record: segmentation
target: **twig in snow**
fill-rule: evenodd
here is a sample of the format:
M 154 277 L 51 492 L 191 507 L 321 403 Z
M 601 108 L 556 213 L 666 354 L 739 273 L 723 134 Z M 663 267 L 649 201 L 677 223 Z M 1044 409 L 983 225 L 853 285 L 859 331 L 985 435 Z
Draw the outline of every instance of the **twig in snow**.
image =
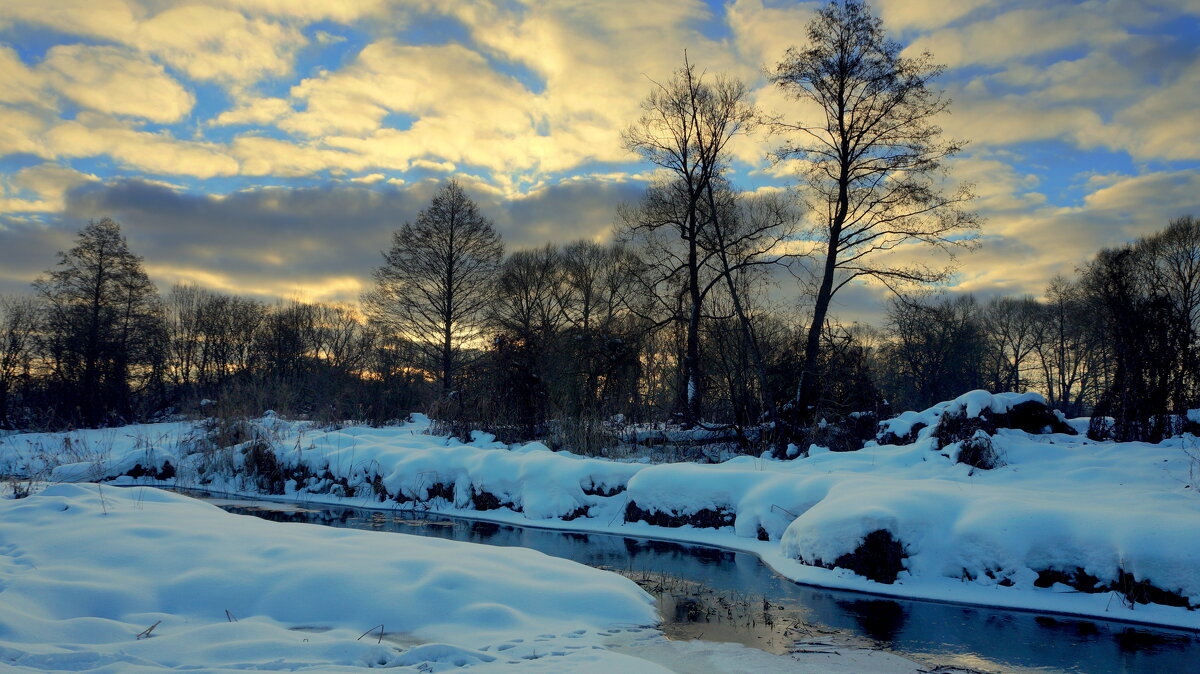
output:
M 136 636 L 136 640 L 150 637 L 152 632 L 161 622 L 161 620 L 155 623 Z
M 623 515 L 627 508 L 630 498 L 627 493 L 625 500 L 625 507 L 616 512 L 610 520 L 608 524 L 611 527 L 615 521 L 618 514 Z
M 238 622 L 238 621 L 231 613 L 227 608 L 224 613 L 227 617 L 228 622 Z
M 358 637 L 355 641 L 361 640 L 361 639 L 377 629 L 379 630 L 379 637 L 377 643 L 381 644 L 384 631 L 384 626 L 385 625 L 381 624 L 371 628 Z
M 773 509 L 777 509 L 790 516 L 794 519 L 799 517 L 797 515 L 782 507 L 772 503 L 771 508 Z

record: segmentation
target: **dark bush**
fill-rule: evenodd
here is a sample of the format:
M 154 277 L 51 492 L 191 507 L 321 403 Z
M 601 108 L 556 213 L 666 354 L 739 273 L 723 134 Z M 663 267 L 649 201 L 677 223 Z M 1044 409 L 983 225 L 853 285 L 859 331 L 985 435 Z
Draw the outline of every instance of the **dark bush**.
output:
M 1043 403 L 1031 400 L 1015 405 L 1008 412 L 998 413 L 986 410 L 975 416 L 969 417 L 961 410 L 943 415 L 934 432 L 939 450 L 949 444 L 968 440 L 981 430 L 988 435 L 994 435 L 999 428 L 1015 429 L 1035 434 L 1039 434 L 1047 431 L 1072 435 L 1077 433 Z
M 705 508 L 689 514 L 679 514 L 667 513 L 656 510 L 644 510 L 631 500 L 627 505 L 624 518 L 626 522 L 633 522 L 644 521 L 650 525 L 675 528 L 687 525 L 703 528 L 720 528 L 733 525 L 737 514 L 724 508 L 711 509 Z
M 916 441 L 920 431 L 927 427 L 925 423 L 918 422 L 913 424 L 908 433 L 899 436 L 890 430 L 883 430 L 879 431 L 876 437 L 878 443 L 885 445 L 902 445 L 911 444 Z
M 968 439 L 961 441 L 956 462 L 985 470 L 989 470 L 1004 466 L 1006 463 L 994 447 L 990 436 L 984 433 L 977 433 Z
M 866 535 L 864 539 L 853 552 L 841 555 L 831 563 L 820 559 L 808 560 L 801 558 L 802 563 L 829 568 L 842 568 L 850 570 L 859 575 L 880 583 L 893 584 L 904 567 L 904 560 L 906 556 L 902 543 L 898 541 L 887 530 L 876 530 Z
M 875 438 L 878 424 L 878 416 L 873 412 L 863 412 L 844 416 L 838 416 L 831 421 L 827 419 L 821 424 L 815 424 L 803 430 L 798 446 L 806 448 L 811 445 L 823 447 L 835 452 L 856 451 L 863 448 L 866 442 Z

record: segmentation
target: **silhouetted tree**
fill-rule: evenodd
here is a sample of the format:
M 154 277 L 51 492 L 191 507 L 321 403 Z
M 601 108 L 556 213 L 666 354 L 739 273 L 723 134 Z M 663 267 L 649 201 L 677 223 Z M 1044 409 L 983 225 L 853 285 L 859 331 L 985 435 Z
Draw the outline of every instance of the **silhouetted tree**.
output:
M 890 340 L 884 355 L 887 365 L 883 378 L 895 409 L 921 409 L 939 401 L 952 399 L 961 393 L 982 387 L 986 342 L 977 304 L 972 296 L 938 296 L 909 300 L 896 298 L 890 304 L 887 316 L 887 333 Z
M 947 279 L 946 268 L 900 264 L 881 254 L 906 244 L 921 243 L 946 249 L 963 246 L 969 240 L 961 235 L 977 228 L 976 216 L 961 206 L 973 196 L 968 186 L 946 191 L 942 186 L 943 160 L 960 152 L 960 142 L 943 140 L 933 120 L 949 103 L 932 85 L 943 69 L 926 54 L 914 59 L 902 57 L 900 44 L 887 38 L 881 23 L 863 1 L 837 0 L 820 9 L 808 27 L 808 46 L 789 49 L 774 71 L 773 81 L 789 94 L 819 111 L 811 119 L 774 123 L 775 129 L 795 138 L 775 152 L 779 160 L 802 158 L 801 183 L 819 220 L 812 237 L 821 242 L 813 312 L 806 339 L 804 364 L 794 400 L 796 412 L 804 418 L 819 395 L 817 372 L 822 333 L 831 300 L 838 291 L 854 279 L 872 279 L 892 288 Z
M 18 296 L 0 296 L 0 429 L 13 429 L 10 410 L 12 393 L 21 378 L 29 378 L 34 352 L 34 342 L 41 318 L 42 308 L 32 297 Z
M 652 190 L 639 211 L 629 212 L 625 222 L 632 229 L 671 229 L 685 245 L 682 254 L 658 260 L 669 268 L 666 277 L 681 276 L 684 298 L 685 345 L 680 382 L 684 424 L 691 425 L 701 420 L 703 386 L 700 329 L 704 298 L 702 270 L 706 263 L 701 241 L 711 227 L 715 209 L 711 207 L 713 184 L 726 168 L 728 143 L 752 121 L 755 114 L 746 102 L 746 88 L 740 81 L 717 76 L 706 82 L 704 73 L 698 71 L 685 57 L 684 64 L 666 84 L 657 83 L 642 105 L 643 115 L 622 134 L 626 147 L 669 173 L 671 177 Z M 703 212 L 706 203 L 710 205 L 707 218 Z
M 603 416 L 636 411 L 630 407 L 637 397 L 641 377 L 640 356 L 643 338 L 649 327 L 641 316 L 649 312 L 645 307 L 649 300 L 642 292 L 643 262 L 633 251 L 620 244 L 604 246 L 587 240 L 566 245 L 561 255 L 557 303 L 563 320 L 557 358 L 561 363 L 559 375 L 553 384 L 554 401 L 563 414 L 589 422 Z
M 1188 217 L 1173 222 L 1166 230 L 1126 246 L 1101 251 L 1084 272 L 1082 282 L 1096 317 L 1101 320 L 1111 362 L 1111 379 L 1097 402 L 1090 433 L 1098 437 L 1110 435 L 1119 440 L 1143 440 L 1155 442 L 1176 431 L 1174 418 L 1196 402 L 1200 373 L 1197 363 L 1197 283 L 1200 277 L 1200 224 Z
M 483 216 L 458 183 L 452 180 L 439 190 L 428 207 L 419 212 L 413 223 L 407 223 L 394 234 L 392 248 L 384 254 L 384 264 L 375 271 L 376 288 L 363 296 L 364 303 L 372 318 L 395 334 L 412 343 L 424 357 L 423 366 L 437 376 L 443 397 L 452 391 L 465 358 L 464 349 L 478 338 L 485 319 L 486 309 L 493 295 L 495 276 L 503 251 L 503 245 L 490 220 Z
M 1047 328 L 1044 307 L 1031 297 L 996 297 L 984 304 L 981 310 L 982 324 L 987 345 L 988 373 L 988 388 L 994 392 L 1022 392 L 1030 388 L 1032 375 L 1036 367 L 1034 356 Z
M 162 306 L 155 289 L 143 269 L 141 258 L 131 253 L 117 223 L 108 218 L 91 222 L 80 231 L 75 248 L 59 253 L 58 267 L 35 281 L 34 287 L 46 302 L 47 312 L 41 353 L 48 358 L 61 398 L 62 412 L 72 416 L 77 409 L 79 421 L 90 426 L 112 420 L 113 416 L 128 418 L 132 410 L 131 393 L 149 383 L 162 354 L 155 351 L 163 346 Z
M 496 291 L 489 313 L 496 332 L 492 345 L 494 398 L 506 421 L 516 425 L 523 437 L 533 438 L 546 420 L 549 402 L 548 386 L 556 364 L 553 359 L 558 347 L 558 329 L 563 319 L 557 299 L 559 293 L 561 258 L 556 247 L 548 245 L 544 248 L 513 252 L 501 265 L 496 281 Z
M 1047 399 L 1051 406 L 1072 417 L 1083 414 L 1085 405 L 1094 400 L 1099 390 L 1104 386 L 1107 375 L 1105 341 L 1101 324 L 1093 313 L 1082 288 L 1078 282 L 1059 276 L 1048 283 L 1043 311 L 1042 338 L 1036 346 Z

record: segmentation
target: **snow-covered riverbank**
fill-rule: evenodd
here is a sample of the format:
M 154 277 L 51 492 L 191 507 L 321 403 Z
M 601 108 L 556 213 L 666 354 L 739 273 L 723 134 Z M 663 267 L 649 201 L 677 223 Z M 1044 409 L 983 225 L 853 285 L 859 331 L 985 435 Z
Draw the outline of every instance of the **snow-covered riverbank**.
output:
M 870 650 L 782 657 L 735 645 L 667 642 L 653 626 L 657 619 L 651 598 L 633 583 L 617 575 L 521 548 L 498 548 L 394 534 L 380 534 L 302 524 L 281 524 L 234 515 L 187 497 L 150 488 L 114 489 L 94 484 L 62 484 L 20 500 L 0 499 L 0 668 L 27 671 L 147 672 L 178 668 L 213 672 L 258 669 L 329 672 L 384 667 L 430 672 L 470 666 L 472 671 L 776 671 L 798 667 L 803 671 L 916 671 L 916 665 L 896 656 Z
M 274 494 L 271 498 L 373 507 L 418 507 L 528 525 L 633 534 L 703 543 L 754 552 L 786 576 L 805 583 L 901 596 L 1060 612 L 1200 629 L 1200 585 L 1200 501 L 1196 491 L 1195 438 L 1187 435 L 1158 444 L 1092 442 L 1080 435 L 989 428 L 987 443 L 1004 465 L 988 471 L 956 461 L 965 443 L 936 437 L 942 414 L 1003 415 L 1031 397 L 974 393 L 921 413 L 908 413 L 886 427 L 898 445 L 869 444 L 859 451 L 834 453 L 816 447 L 799 460 L 742 457 L 716 465 L 615 462 L 552 452 L 537 443 L 510 448 L 478 433 L 471 444 L 425 434 L 427 419 L 392 428 L 347 427 L 328 431 L 270 417 L 257 421 L 236 447 L 196 452 L 197 428 L 188 424 L 165 424 L 60 434 L 15 435 L 0 440 L 0 472 L 44 471 L 55 481 L 122 476 L 122 483 L 171 476 L 170 483 L 242 494 Z M 68 444 L 82 460 L 52 467 L 38 455 Z

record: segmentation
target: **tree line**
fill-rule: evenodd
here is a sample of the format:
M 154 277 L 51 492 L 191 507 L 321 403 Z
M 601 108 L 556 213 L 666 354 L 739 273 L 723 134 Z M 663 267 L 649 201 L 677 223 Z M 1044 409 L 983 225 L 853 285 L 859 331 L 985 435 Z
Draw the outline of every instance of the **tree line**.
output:
M 618 206 L 612 243 L 581 242 L 506 253 L 499 233 L 458 183 L 449 180 L 395 235 L 358 306 L 297 301 L 269 303 L 182 284 L 160 296 L 113 220 L 92 221 L 26 297 L 4 299 L 0 329 L 0 424 L 9 427 L 113 424 L 217 406 L 256 414 L 268 408 L 313 418 L 387 421 L 423 409 L 454 433 L 486 428 L 511 439 L 546 438 L 554 444 L 598 450 L 614 423 L 661 422 L 726 431 L 746 441 L 800 442 L 828 423 L 929 405 L 971 389 L 1044 391 L 1053 406 L 1070 415 L 1095 412 L 1094 435 L 1150 439 L 1172 432 L 1172 417 L 1197 402 L 1200 239 L 1194 219 L 1180 218 L 1159 234 L 1099 254 L 1072 278 L 1055 278 L 1042 298 L 975 298 L 927 291 L 949 281 L 953 266 L 903 262 L 933 248 L 949 253 L 972 247 L 980 218 L 970 209 L 971 187 L 951 181 L 946 163 L 964 144 L 944 138 L 934 120 L 949 104 L 935 84 L 942 70 L 928 54 L 906 58 L 865 2 L 833 1 L 812 19 L 806 47 L 789 49 L 772 72 L 772 82 L 816 114 L 801 120 L 768 115 L 750 105 L 744 83 L 704 71 L 688 60 L 666 80 L 652 82 L 639 116 L 621 135 L 628 149 L 659 170 L 639 201 Z M 798 176 L 791 192 L 741 191 L 731 169 L 738 137 L 760 125 L 781 139 L 772 156 Z M 839 324 L 830 311 L 837 293 L 855 281 L 870 281 L 894 291 L 885 323 L 875 327 Z M 772 290 L 783 272 L 798 279 L 800 306 L 783 304 Z
M 326 420 L 357 419 L 380 423 L 425 410 L 458 430 L 488 429 L 514 439 L 553 438 L 563 443 L 601 443 L 613 421 L 681 423 L 696 398 L 688 360 L 690 322 L 683 294 L 661 293 L 662 272 L 653 249 L 586 241 L 503 254 L 499 236 L 457 184 L 448 183 L 410 229 L 400 231 L 361 307 L 298 300 L 271 303 L 180 284 L 160 296 L 112 219 L 89 223 L 55 268 L 35 282 L 33 294 L 0 301 L 0 420 L 5 428 L 116 425 L 219 404 L 252 415 L 269 409 Z M 1160 232 L 1099 253 L 1072 278 L 1056 277 L 1040 298 L 1003 296 L 981 301 L 968 294 L 896 296 L 880 326 L 824 322 L 816 371 L 820 389 L 813 421 L 842 422 L 854 413 L 918 409 L 973 389 L 1043 392 L 1052 406 L 1070 416 L 1092 414 L 1097 437 L 1156 440 L 1179 430 L 1180 415 L 1200 401 L 1200 221 L 1183 216 Z M 803 373 L 810 315 L 772 305 L 764 279 L 744 276 L 713 287 L 698 333 L 703 425 L 744 431 L 756 428 L 789 403 Z M 455 245 L 485 253 L 452 270 L 462 259 L 418 260 L 403 253 L 432 246 L 417 223 L 441 230 L 429 217 L 444 207 L 474 214 Z M 441 283 L 443 302 L 431 300 Z

